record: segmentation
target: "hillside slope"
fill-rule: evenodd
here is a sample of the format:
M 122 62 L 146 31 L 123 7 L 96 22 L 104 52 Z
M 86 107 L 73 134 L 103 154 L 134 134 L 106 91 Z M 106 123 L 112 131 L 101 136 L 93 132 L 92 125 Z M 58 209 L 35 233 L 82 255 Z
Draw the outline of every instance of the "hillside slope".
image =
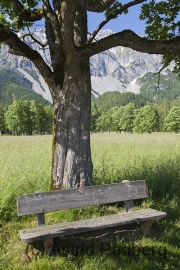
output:
M 36 102 L 46 105 L 50 103 L 48 101 L 42 97 L 43 96 L 35 92 L 32 88 L 32 83 L 20 73 L 15 69 L 1 69 L 0 72 L 0 102 L 3 106 L 7 106 L 13 103 L 14 100 L 36 100 Z

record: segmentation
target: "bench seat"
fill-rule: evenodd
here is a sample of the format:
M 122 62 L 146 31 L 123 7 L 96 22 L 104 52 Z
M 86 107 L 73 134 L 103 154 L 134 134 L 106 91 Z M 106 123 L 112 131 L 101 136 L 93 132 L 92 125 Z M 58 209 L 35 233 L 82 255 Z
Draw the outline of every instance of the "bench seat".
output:
M 30 242 L 47 239 L 75 234 L 87 232 L 95 230 L 103 229 L 118 226 L 155 219 L 162 218 L 166 217 L 166 214 L 167 213 L 148 208 L 150 209 L 144 209 L 133 211 L 122 213 L 114 214 L 110 216 L 103 216 L 101 217 L 82 220 L 70 222 L 66 222 L 54 225 L 44 226 L 40 226 L 40 227 L 22 230 L 19 231 L 20 237 L 22 241 Z

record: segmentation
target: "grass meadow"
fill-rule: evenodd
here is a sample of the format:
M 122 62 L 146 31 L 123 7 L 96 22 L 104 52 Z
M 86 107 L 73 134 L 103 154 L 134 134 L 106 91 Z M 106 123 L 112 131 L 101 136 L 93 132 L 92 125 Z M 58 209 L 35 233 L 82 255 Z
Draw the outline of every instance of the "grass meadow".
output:
M 22 194 L 34 192 L 38 190 L 48 191 L 50 187 L 51 159 L 51 152 L 52 136 L 0 136 L 0 270 L 19 269 L 39 270 L 54 269 L 64 269 L 73 270 L 77 269 L 88 270 L 110 269 L 114 270 L 127 269 L 139 270 L 148 269 L 179 269 L 180 265 L 180 171 L 180 134 L 166 133 L 140 134 L 128 134 L 104 133 L 104 134 L 91 134 L 91 146 L 94 169 L 93 174 L 94 185 L 119 182 L 126 179 L 131 180 L 146 180 L 149 196 L 147 200 L 136 204 L 136 208 L 149 207 L 167 212 L 167 219 L 155 221 L 150 235 L 142 235 L 137 227 L 130 229 L 128 233 L 121 233 L 115 238 L 116 232 L 111 232 L 112 237 L 107 244 L 109 248 L 102 253 L 100 249 L 101 243 L 95 247 L 93 254 L 81 253 L 76 254 L 72 252 L 67 254 L 59 254 L 49 257 L 43 254 L 38 246 L 24 243 L 19 240 L 18 231 L 25 228 L 36 226 L 35 216 L 17 218 L 16 203 L 16 198 Z M 98 216 L 104 214 L 114 213 L 125 210 L 117 205 L 88 207 L 47 214 L 47 224 Z M 89 238 L 83 241 L 88 242 Z

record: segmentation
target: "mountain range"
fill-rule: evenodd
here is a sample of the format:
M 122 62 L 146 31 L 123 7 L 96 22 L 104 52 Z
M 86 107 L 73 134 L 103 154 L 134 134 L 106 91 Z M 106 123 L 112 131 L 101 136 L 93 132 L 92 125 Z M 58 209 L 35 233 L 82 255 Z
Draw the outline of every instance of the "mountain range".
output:
M 156 99 L 158 99 L 160 95 L 162 98 L 167 96 L 168 91 L 171 91 L 171 99 L 175 98 L 180 95 L 180 84 L 177 76 L 173 74 L 172 75 L 173 63 L 167 68 L 162 71 L 160 78 L 160 82 L 158 85 L 158 77 L 153 75 L 161 69 L 162 55 L 151 55 L 134 51 L 128 48 L 124 48 L 119 46 L 120 47 L 115 47 L 94 56 L 90 58 L 90 67 L 92 87 L 92 96 L 97 97 L 108 91 L 129 92 L 146 96 Z M 46 100 L 52 102 L 51 96 L 47 86 L 39 72 L 32 62 L 25 58 L 9 54 L 6 45 L 1 45 L 0 58 L 0 76 L 3 71 L 16 72 L 21 78 L 21 85 L 29 83 L 29 90 L 33 91 L 42 96 Z M 38 50 L 47 63 L 50 65 L 49 50 L 40 50 L 36 44 L 31 45 L 31 39 L 27 37 L 26 42 L 35 49 Z M 34 35 L 39 41 L 44 42 L 45 38 L 44 30 L 42 29 L 35 32 Z M 113 33 L 111 30 L 101 30 L 96 39 L 100 39 Z M 0 91 L 3 92 L 3 85 L 0 83 Z

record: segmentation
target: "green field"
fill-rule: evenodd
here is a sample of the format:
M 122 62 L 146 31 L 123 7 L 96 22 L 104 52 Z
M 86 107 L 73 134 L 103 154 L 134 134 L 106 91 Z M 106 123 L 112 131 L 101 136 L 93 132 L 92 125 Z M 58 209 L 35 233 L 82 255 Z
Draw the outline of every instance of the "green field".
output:
M 82 269 L 84 270 L 89 269 L 97 270 L 102 269 L 150 269 L 179 269 L 180 261 L 180 212 L 179 208 L 180 198 L 180 134 L 166 133 L 140 134 L 104 134 L 91 134 L 91 145 L 93 162 L 94 166 L 93 177 L 94 184 L 103 184 L 115 182 L 119 182 L 125 179 L 132 180 L 136 180 L 145 179 L 148 187 L 149 199 L 143 202 L 141 206 L 137 203 L 136 207 L 150 207 L 167 212 L 168 216 L 165 220 L 155 221 L 151 234 L 147 236 L 143 236 L 136 229 L 132 235 L 119 237 L 114 244 L 121 246 L 133 245 L 137 248 L 149 247 L 150 251 L 154 248 L 155 252 L 146 254 L 142 253 L 129 255 L 125 254 L 116 255 L 112 254 L 112 249 L 104 254 L 97 253 L 92 256 L 88 256 L 87 254 L 62 256 L 57 255 L 52 257 L 42 256 L 41 252 L 36 249 L 30 255 L 27 251 L 27 244 L 20 242 L 18 235 L 18 230 L 35 225 L 35 217 L 30 217 L 18 218 L 16 210 L 16 198 L 22 194 L 33 192 L 37 190 L 49 190 L 50 184 L 51 162 L 51 152 L 52 136 L 0 136 L 0 269 Z M 114 212 L 121 211 L 116 205 L 112 206 L 88 207 L 83 209 L 63 211 L 54 214 L 48 214 L 48 224 L 58 220 L 63 221 L 67 221 Z

